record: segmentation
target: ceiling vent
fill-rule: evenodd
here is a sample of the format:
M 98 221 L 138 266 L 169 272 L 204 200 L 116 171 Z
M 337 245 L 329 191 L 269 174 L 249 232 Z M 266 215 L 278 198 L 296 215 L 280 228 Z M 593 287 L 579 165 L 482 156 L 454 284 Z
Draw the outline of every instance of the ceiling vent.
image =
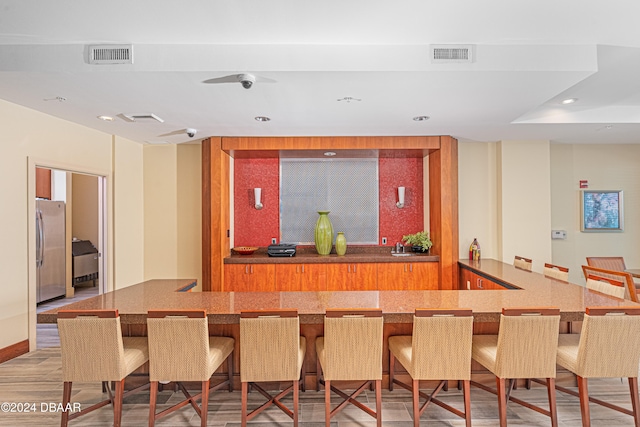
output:
M 107 64 L 133 64 L 133 45 L 93 45 L 89 47 L 89 64 L 94 64 L 98 65 Z
M 430 47 L 431 63 L 473 63 L 473 45 L 432 45 Z
M 119 117 L 126 121 L 130 122 L 134 122 L 144 120 L 154 120 L 159 122 L 163 124 L 164 120 L 158 116 L 152 113 L 144 114 L 126 114 L 122 113 L 117 116 Z

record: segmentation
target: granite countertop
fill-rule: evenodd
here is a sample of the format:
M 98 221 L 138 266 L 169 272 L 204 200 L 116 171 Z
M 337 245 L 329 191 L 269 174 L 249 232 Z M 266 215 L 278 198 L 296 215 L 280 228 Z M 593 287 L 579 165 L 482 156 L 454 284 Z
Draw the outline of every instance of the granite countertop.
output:
M 394 247 L 390 246 L 364 246 L 350 245 L 347 249 L 347 253 L 343 256 L 338 256 L 333 248 L 331 254 L 327 255 L 319 255 L 316 251 L 315 247 L 299 245 L 296 250 L 296 255 L 292 257 L 272 257 L 268 256 L 266 247 L 260 247 L 257 251 L 250 255 L 242 255 L 232 250 L 230 255 L 224 259 L 224 264 L 280 264 L 343 263 L 385 263 L 414 262 L 438 262 L 440 258 L 438 255 L 434 255 L 411 252 L 410 247 L 406 247 L 406 254 L 411 254 L 408 256 L 392 256 L 391 252 Z
M 585 287 L 548 278 L 538 273 L 525 271 L 495 260 L 485 259 L 480 262 L 460 261 L 462 266 L 514 285 L 521 289 L 507 290 L 470 290 L 420 291 L 335 291 L 313 292 L 177 292 L 192 285 L 194 280 L 151 280 L 69 305 L 64 308 L 81 309 L 118 308 L 123 323 L 134 324 L 146 324 L 146 312 L 151 309 L 206 309 L 211 324 L 239 324 L 239 313 L 243 310 L 282 308 L 298 308 L 301 324 L 322 324 L 326 308 L 354 308 L 377 307 L 382 308 L 386 323 L 412 323 L 415 308 L 472 308 L 475 322 L 498 322 L 502 307 L 560 307 L 562 321 L 580 321 L 587 306 L 640 306 L 630 301 L 620 299 L 586 289 Z M 57 309 L 38 314 L 38 323 L 55 323 Z

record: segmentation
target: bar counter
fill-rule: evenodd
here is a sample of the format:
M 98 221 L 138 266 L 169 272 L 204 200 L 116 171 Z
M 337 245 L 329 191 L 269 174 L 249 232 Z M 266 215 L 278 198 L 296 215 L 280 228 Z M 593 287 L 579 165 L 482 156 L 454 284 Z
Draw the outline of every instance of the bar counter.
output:
M 151 309 L 206 309 L 211 325 L 231 325 L 239 323 L 239 314 L 243 310 L 282 308 L 293 308 L 298 310 L 301 324 L 323 324 L 325 309 L 330 308 L 360 308 L 373 307 L 382 309 L 385 323 L 393 324 L 412 323 L 414 309 L 419 308 L 469 308 L 473 310 L 475 322 L 499 322 L 501 308 L 506 307 L 549 306 L 560 307 L 562 321 L 581 321 L 587 306 L 621 306 L 638 304 L 589 290 L 582 286 L 567 283 L 546 277 L 538 273 L 525 271 L 495 260 L 484 259 L 479 262 L 460 260 L 459 265 L 476 273 L 511 286 L 516 289 L 494 290 L 387 291 L 335 291 L 313 292 L 182 292 L 195 284 L 194 280 L 151 280 L 68 305 L 64 308 L 85 309 L 119 309 L 122 324 L 145 325 L 147 311 Z M 37 315 L 39 323 L 56 323 L 57 308 Z

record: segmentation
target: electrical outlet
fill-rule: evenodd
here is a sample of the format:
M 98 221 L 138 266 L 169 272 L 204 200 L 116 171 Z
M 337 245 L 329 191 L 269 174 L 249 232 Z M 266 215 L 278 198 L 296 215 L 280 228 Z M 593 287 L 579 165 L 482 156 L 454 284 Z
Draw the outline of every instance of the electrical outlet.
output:
M 277 242 L 276 238 L 272 238 L 271 240 L 271 244 L 276 244 Z
M 387 243 L 387 239 L 386 237 L 382 237 L 382 245 L 386 245 Z

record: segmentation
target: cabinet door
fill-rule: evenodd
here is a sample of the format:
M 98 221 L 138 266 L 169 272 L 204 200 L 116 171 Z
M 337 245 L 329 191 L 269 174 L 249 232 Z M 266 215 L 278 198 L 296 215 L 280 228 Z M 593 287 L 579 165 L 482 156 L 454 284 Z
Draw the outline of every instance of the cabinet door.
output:
M 373 263 L 351 263 L 347 264 L 327 264 L 327 290 L 377 290 L 377 264 Z
M 438 290 L 438 263 L 385 263 L 378 265 L 378 284 L 379 290 Z
M 41 168 L 36 168 L 36 197 L 50 200 L 52 194 L 51 173 L 51 169 Z
M 474 273 L 467 269 L 461 268 L 459 271 L 459 276 L 460 280 L 459 284 L 459 288 L 465 290 L 467 289 L 472 290 L 505 290 L 506 288 L 496 283 L 491 280 Z
M 300 291 L 325 291 L 327 288 L 327 264 L 301 264 L 300 285 Z
M 427 263 L 421 262 L 419 263 L 409 263 L 407 267 L 409 271 L 410 281 L 410 287 L 406 289 L 417 290 L 439 290 L 438 263 L 429 262 Z
M 225 267 L 225 291 L 238 291 L 265 292 L 274 291 L 275 285 L 275 264 L 227 264 Z
M 326 264 L 276 264 L 275 291 L 322 291 L 326 290 Z

